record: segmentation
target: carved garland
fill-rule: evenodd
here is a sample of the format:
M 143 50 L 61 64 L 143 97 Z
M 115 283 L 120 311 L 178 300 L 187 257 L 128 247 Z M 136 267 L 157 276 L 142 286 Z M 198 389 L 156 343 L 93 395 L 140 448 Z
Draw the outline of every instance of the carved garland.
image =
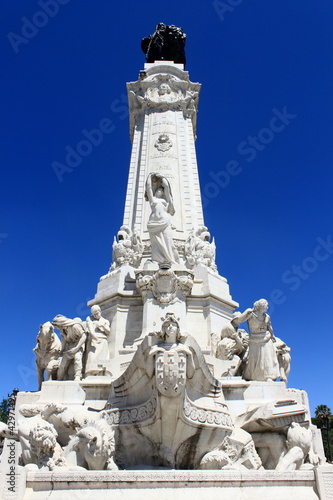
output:
M 210 410 L 206 410 L 195 406 L 186 395 L 184 401 L 184 414 L 187 419 L 193 422 L 197 422 L 208 425 L 216 425 L 227 428 L 231 430 L 233 429 L 233 424 L 230 415 L 229 415 L 223 411 Z
M 156 411 L 157 405 L 157 399 L 155 394 L 144 404 L 136 407 L 121 409 L 117 409 L 107 410 L 105 417 L 110 426 L 116 424 L 121 425 L 132 424 L 136 423 L 143 422 L 153 417 Z

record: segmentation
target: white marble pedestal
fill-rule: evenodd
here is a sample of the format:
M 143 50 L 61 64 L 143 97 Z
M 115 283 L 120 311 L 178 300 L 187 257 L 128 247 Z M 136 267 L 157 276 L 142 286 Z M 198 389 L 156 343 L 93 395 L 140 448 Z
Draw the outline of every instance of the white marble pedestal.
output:
M 84 499 L 104 500 L 109 497 L 113 500 L 147 500 L 159 498 L 159 500 L 222 500 L 256 500 L 260 498 L 270 500 L 332 500 L 333 475 L 330 476 L 330 485 L 326 476 L 326 492 L 324 484 L 319 497 L 317 486 L 317 481 L 314 470 L 288 472 L 264 471 L 204 471 L 162 470 L 130 471 L 82 471 L 65 472 L 36 472 L 30 471 L 27 476 L 27 488 L 23 500 L 65 500 Z M 320 475 L 321 466 L 317 471 Z

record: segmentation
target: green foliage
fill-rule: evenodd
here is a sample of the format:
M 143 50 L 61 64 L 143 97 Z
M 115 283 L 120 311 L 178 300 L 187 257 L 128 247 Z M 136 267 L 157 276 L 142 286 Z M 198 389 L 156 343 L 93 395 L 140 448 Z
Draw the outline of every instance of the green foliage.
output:
M 318 405 L 315 410 L 315 416 L 318 418 L 330 417 L 332 414 L 330 408 L 325 405 Z
M 333 416 L 331 412 L 330 408 L 325 405 L 318 405 L 315 410 L 316 417 L 311 419 L 313 424 L 320 428 L 322 433 L 324 448 L 325 455 L 328 461 L 332 461 L 333 449 Z
M 4 398 L 0 403 L 0 421 L 6 423 L 7 423 L 10 408 L 9 399 L 9 395 L 8 398 Z

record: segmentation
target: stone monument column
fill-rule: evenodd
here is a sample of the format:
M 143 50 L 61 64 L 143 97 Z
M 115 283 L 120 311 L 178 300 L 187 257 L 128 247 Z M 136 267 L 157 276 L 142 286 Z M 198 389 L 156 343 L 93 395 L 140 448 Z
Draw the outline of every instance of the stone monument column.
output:
M 184 243 L 191 229 L 204 225 L 195 147 L 196 122 L 200 84 L 190 82 L 188 74 L 183 68 L 183 64 L 176 64 L 170 61 L 157 61 L 153 63 L 146 63 L 143 71 L 140 72 L 139 80 L 127 84 L 129 100 L 130 118 L 130 134 L 132 142 L 132 152 L 130 166 L 123 224 L 137 230 L 144 242 L 150 242 L 147 227 L 150 209 L 145 200 L 145 184 L 148 175 L 153 172 L 163 175 L 170 183 L 173 195 L 175 212 L 172 223 L 174 227 L 174 237 L 179 246 Z
M 117 358 L 118 354 L 132 354 L 138 340 L 156 329 L 162 315 L 171 312 L 177 315 L 181 329 L 193 334 L 205 354 L 210 354 L 212 334 L 219 335 L 223 325 L 229 321 L 238 304 L 232 300 L 227 280 L 218 274 L 215 262 L 215 245 L 204 222 L 195 146 L 197 116 L 200 84 L 191 82 L 183 63 L 164 59 L 146 63 L 137 81 L 127 83 L 130 118 L 130 133 L 132 148 L 123 222 L 113 245 L 113 262 L 108 274 L 101 277 L 96 296 L 88 305 L 99 305 L 105 318 L 111 322 L 111 332 L 109 338 L 111 358 Z

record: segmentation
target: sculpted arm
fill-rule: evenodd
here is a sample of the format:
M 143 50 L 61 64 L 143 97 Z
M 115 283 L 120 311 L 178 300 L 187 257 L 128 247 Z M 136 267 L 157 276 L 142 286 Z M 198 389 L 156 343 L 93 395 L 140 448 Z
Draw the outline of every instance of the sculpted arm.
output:
M 162 185 L 164 189 L 164 191 L 165 197 L 168 202 L 170 202 L 170 191 L 169 184 L 166 178 L 164 177 L 162 177 Z
M 37 354 L 40 350 L 39 338 L 37 337 L 36 341 L 36 345 L 34 349 L 32 350 Z
M 107 319 L 103 318 L 103 322 L 102 323 L 99 327 L 102 331 L 103 330 L 106 335 L 109 335 L 111 330 L 110 326 L 110 322 Z
M 161 176 L 160 176 L 162 180 L 162 187 L 164 188 L 164 192 L 165 200 L 167 201 L 168 205 L 167 212 L 171 214 L 172 215 L 174 215 L 175 211 L 174 207 L 173 202 L 172 196 L 169 183 L 167 179 L 165 177 Z
M 271 324 L 270 317 L 268 314 L 266 314 L 267 318 L 267 330 L 270 332 L 272 340 L 275 342 L 276 340 L 273 329 Z
M 188 348 L 186 349 L 187 359 L 187 370 L 186 368 L 188 378 L 192 379 L 195 373 L 196 368 L 193 355 L 191 350 Z
M 133 248 L 140 250 L 142 247 L 143 246 L 142 243 L 140 235 L 136 229 L 134 229 L 132 237 L 132 240 Z
M 86 339 L 86 334 L 81 326 L 78 327 L 82 330 L 82 334 L 77 344 L 74 348 L 71 349 L 71 353 L 74 354 L 76 354 L 85 343 Z M 75 326 L 76 328 L 76 325 Z
M 64 353 L 66 348 L 66 339 L 61 331 L 61 353 Z
M 79 351 L 82 346 L 84 346 L 86 339 L 86 333 L 83 331 L 82 335 L 75 349 L 77 353 Z
M 97 336 L 96 336 L 92 322 L 90 317 L 88 316 L 86 320 L 86 334 L 90 335 L 90 336 L 93 340 L 97 340 Z
M 152 175 L 153 175 L 152 173 L 148 175 L 146 183 L 146 192 L 150 205 L 152 205 L 153 201 L 152 181 Z
M 235 318 L 234 317 L 231 321 L 231 323 L 236 327 L 249 319 L 253 311 L 253 308 L 249 308 L 245 310 L 245 311 Z

